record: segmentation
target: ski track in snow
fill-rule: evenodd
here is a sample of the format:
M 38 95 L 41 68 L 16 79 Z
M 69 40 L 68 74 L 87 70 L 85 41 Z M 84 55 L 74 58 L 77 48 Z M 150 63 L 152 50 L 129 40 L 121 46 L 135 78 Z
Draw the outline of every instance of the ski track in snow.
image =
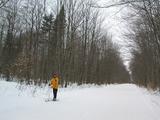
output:
M 160 120 L 160 95 L 150 92 L 143 88 L 140 88 L 133 84 L 127 84 L 100 86 L 93 86 L 61 88 L 58 92 L 58 101 L 54 102 L 53 101 L 49 102 L 45 102 L 45 99 L 52 97 L 52 90 L 47 87 L 40 88 L 32 86 L 20 86 L 13 82 L 6 82 L 2 80 L 0 82 L 0 120 L 60 120 Z

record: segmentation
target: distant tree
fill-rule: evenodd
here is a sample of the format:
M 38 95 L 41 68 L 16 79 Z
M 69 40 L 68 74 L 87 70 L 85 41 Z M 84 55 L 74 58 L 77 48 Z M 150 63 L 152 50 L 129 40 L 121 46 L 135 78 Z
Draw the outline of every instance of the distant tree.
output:
M 50 33 L 52 29 L 53 23 L 53 15 L 51 14 L 47 16 L 46 13 L 43 18 L 42 25 L 42 27 L 41 28 L 43 33 Z
M 41 26 L 42 32 L 42 34 L 43 38 L 42 36 L 40 47 L 41 45 L 40 49 L 41 47 L 41 56 L 40 54 L 41 58 L 40 63 L 41 64 L 40 73 L 41 73 L 40 75 L 40 79 L 45 80 L 45 79 L 49 79 L 50 73 L 49 75 L 50 60 L 49 62 L 50 57 L 49 55 L 49 51 L 50 47 L 49 49 L 52 34 L 53 28 L 53 23 L 54 19 L 52 14 L 48 15 L 44 15 L 42 23 L 42 28 Z
M 17 5 L 18 1 L 14 1 L 12 4 L 14 5 L 11 5 L 11 2 L 8 6 L 6 19 L 8 24 L 7 25 L 7 32 L 6 37 L 4 43 L 4 45 L 2 49 L 2 52 L 1 57 L 2 55 L 1 64 L 1 68 L 8 81 L 10 80 L 10 74 L 9 70 L 11 65 L 14 61 L 16 56 L 16 47 L 14 39 L 14 33 L 16 21 L 17 14 L 17 10 L 18 6 Z M 1 32 L 1 35 L 3 35 L 3 32 Z
M 62 68 L 64 65 L 63 66 L 64 60 L 63 62 L 64 54 L 64 48 L 65 40 L 64 42 L 65 28 L 66 24 L 65 15 L 64 5 L 62 5 L 60 10 L 55 19 L 53 22 L 51 35 L 51 39 L 49 40 L 48 53 L 49 62 L 48 63 L 48 67 L 49 71 L 47 71 L 51 74 L 54 71 L 58 72 L 62 74 Z
M 3 45 L 4 33 L 4 27 L 5 27 L 3 22 L 1 26 L 0 37 L 0 56 L 1 56 Z
M 144 1 L 132 3 L 130 6 L 131 7 L 136 11 L 137 19 L 132 26 L 132 32 L 134 37 L 132 38 L 136 45 L 136 47 L 133 51 L 133 58 L 131 64 L 132 76 L 134 80 L 137 84 L 156 89 L 156 88 L 160 86 L 160 80 L 159 82 L 160 75 L 159 77 L 160 65 L 160 61 L 159 63 L 160 55 L 160 29 L 160 21 L 159 23 L 160 17 L 160 10 L 159 12 L 160 5 L 160 1 L 148 0 L 142 0 Z

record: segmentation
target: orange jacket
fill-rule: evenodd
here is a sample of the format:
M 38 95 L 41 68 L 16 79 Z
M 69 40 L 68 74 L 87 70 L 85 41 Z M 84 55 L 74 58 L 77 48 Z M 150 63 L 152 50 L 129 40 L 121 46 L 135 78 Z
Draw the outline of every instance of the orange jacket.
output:
M 59 78 L 57 77 L 53 77 L 51 80 L 51 84 L 50 82 L 51 88 L 56 89 L 58 89 L 59 82 L 58 84 L 59 80 Z

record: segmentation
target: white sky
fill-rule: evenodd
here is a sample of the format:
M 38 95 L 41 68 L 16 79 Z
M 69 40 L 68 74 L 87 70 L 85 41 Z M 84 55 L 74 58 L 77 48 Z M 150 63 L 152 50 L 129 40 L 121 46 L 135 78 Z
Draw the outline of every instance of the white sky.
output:
M 107 31 L 112 35 L 113 42 L 114 42 L 121 46 L 120 47 L 121 49 L 120 48 L 121 55 L 124 61 L 125 65 L 127 65 L 127 68 L 131 57 L 131 55 L 129 50 L 128 43 L 129 42 L 124 36 L 124 34 L 128 32 L 129 28 L 128 21 L 124 20 L 123 18 L 128 15 L 129 9 L 125 6 L 116 6 L 118 7 L 102 8 L 101 9 L 102 15 L 105 16 L 105 19 L 103 27 Z M 119 1 L 120 0 L 100 0 L 98 1 L 99 5 L 103 6 L 112 4 Z

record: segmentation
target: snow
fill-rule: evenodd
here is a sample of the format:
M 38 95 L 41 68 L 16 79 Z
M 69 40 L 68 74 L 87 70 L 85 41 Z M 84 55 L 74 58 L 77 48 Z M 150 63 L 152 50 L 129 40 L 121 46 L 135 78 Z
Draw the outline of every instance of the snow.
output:
M 92 85 L 86 86 L 88 85 L 78 87 L 60 88 L 58 92 L 58 101 L 54 102 L 45 102 L 45 99 L 52 97 L 52 90 L 47 86 L 40 87 L 30 86 L 26 86 L 24 85 L 20 86 L 14 82 L 7 82 L 0 79 L 0 120 L 160 120 L 160 94 L 156 93 L 150 92 L 143 88 L 139 88 L 139 87 L 133 84 L 124 84 L 96 86 Z

